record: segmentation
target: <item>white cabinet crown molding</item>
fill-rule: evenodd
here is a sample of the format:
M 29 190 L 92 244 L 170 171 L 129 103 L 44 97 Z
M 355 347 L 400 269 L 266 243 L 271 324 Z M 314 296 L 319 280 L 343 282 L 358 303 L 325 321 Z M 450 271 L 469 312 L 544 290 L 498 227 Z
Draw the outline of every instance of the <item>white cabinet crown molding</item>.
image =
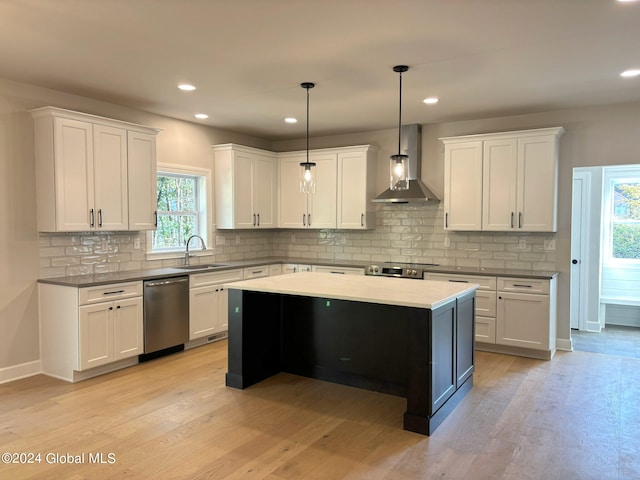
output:
M 545 128 L 511 131 L 477 134 L 471 134 L 467 135 L 443 137 L 439 138 L 444 144 L 451 143 L 466 142 L 476 140 L 496 140 L 506 138 L 519 137 L 519 138 L 540 136 L 541 135 L 555 135 L 559 137 L 565 132 L 564 128 L 560 126 L 561 127 L 549 127 Z

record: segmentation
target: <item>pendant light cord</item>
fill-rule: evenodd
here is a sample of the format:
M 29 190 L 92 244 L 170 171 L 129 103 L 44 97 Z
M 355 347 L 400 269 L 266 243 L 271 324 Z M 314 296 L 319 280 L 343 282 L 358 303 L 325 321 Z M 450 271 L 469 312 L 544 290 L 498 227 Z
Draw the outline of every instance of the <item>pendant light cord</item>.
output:
M 398 125 L 399 123 L 398 132 L 398 156 L 400 155 L 401 151 L 401 130 L 402 108 L 402 71 L 400 71 L 399 74 L 399 118 Z
M 307 94 L 307 103 L 306 130 L 306 160 L 308 164 L 309 162 L 309 88 L 306 88 Z

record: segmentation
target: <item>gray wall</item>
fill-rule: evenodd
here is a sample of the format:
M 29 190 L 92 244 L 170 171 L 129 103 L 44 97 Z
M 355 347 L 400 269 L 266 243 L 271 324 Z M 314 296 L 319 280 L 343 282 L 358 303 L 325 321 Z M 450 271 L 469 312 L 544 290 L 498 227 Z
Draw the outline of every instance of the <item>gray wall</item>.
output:
M 369 232 L 301 231 L 243 232 L 217 232 L 225 241 L 225 245 L 216 248 L 216 259 L 249 258 L 263 253 L 315 257 L 371 259 L 385 258 L 391 254 L 410 259 L 440 258 L 452 264 L 498 265 L 517 261 L 534 268 L 553 265 L 559 272 L 558 337 L 569 340 L 569 301 L 570 229 L 572 171 L 574 167 L 640 163 L 640 103 L 575 109 L 491 119 L 423 126 L 423 179 L 437 195 L 443 196 L 443 145 L 436 139 L 447 136 L 555 126 L 563 126 L 567 132 L 561 140 L 559 179 L 559 224 L 555 252 L 542 252 L 539 247 L 546 236 L 536 235 L 527 236 L 528 251 L 519 251 L 513 245 L 518 235 L 468 236 L 464 234 L 452 234 L 452 247 L 445 251 L 439 243 L 444 236 L 441 225 L 441 206 L 419 207 L 378 207 L 376 230 Z M 158 136 L 158 162 L 211 168 L 210 144 L 232 142 L 279 151 L 304 149 L 304 140 L 271 143 L 265 140 L 175 120 L 85 98 L 22 84 L 0 80 L 0 330 L 0 381 L 2 369 L 38 360 L 37 278 L 52 267 L 52 257 L 45 254 L 53 243 L 74 243 L 73 235 L 39 236 L 36 228 L 33 123 L 27 111 L 32 108 L 50 105 L 162 128 L 163 132 Z M 377 190 L 385 190 L 388 174 L 388 156 L 394 153 L 397 131 L 386 130 L 311 139 L 311 148 L 317 148 L 370 143 L 379 147 Z M 149 265 L 142 259 L 130 258 L 121 269 L 132 269 Z M 126 248 L 135 235 L 113 235 Z M 68 256 L 65 247 L 61 256 Z

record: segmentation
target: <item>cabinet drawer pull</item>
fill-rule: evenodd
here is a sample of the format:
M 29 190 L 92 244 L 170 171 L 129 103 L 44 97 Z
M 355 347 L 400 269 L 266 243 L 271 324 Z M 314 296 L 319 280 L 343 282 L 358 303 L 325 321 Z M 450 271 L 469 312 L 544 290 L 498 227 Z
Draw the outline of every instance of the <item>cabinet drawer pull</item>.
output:
M 337 271 L 330 271 L 331 274 L 345 274 L 345 272 Z
M 523 284 L 512 284 L 513 287 L 528 288 L 533 288 L 533 285 Z
M 115 291 L 103 292 L 103 295 L 110 295 L 123 293 L 126 291 L 124 290 L 119 290 Z
M 462 283 L 469 283 L 469 281 L 467 280 L 459 280 L 449 279 L 449 282 Z

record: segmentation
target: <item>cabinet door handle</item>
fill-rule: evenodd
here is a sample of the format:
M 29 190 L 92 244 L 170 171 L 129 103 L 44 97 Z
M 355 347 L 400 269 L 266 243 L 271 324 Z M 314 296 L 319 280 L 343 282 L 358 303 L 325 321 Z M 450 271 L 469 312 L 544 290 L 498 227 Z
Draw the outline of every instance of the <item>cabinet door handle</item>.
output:
M 519 212 L 518 215 L 518 228 L 521 229 L 522 227 L 522 212 Z
M 510 228 L 514 228 L 514 212 L 511 212 Z
M 445 216 L 445 228 L 448 228 L 448 214 L 446 211 Z
M 112 311 L 113 309 L 113 307 L 109 307 L 108 310 Z
M 257 217 L 257 226 L 260 226 L 260 215 L 258 212 Z
M 303 226 L 306 226 L 306 214 L 303 214 Z
M 106 292 L 103 292 L 103 295 L 110 295 L 123 293 L 125 292 L 124 288 L 123 290 L 119 290 Z
M 90 209 L 90 226 L 92 229 L 95 225 L 94 220 L 94 208 Z
M 253 225 L 255 228 L 256 224 L 256 215 L 254 212 L 253 217 Z
M 99 209 L 98 212 L 98 227 L 101 228 L 102 228 L 102 209 Z
M 309 212 L 308 217 L 308 226 L 311 226 L 312 221 L 311 220 L 311 215 Z
M 119 305 L 115 308 L 119 309 L 122 307 Z
M 364 213 L 362 213 L 361 216 L 361 226 L 364 227 Z
M 157 209 L 154 213 L 154 225 L 156 229 L 158 226 L 158 216 Z

